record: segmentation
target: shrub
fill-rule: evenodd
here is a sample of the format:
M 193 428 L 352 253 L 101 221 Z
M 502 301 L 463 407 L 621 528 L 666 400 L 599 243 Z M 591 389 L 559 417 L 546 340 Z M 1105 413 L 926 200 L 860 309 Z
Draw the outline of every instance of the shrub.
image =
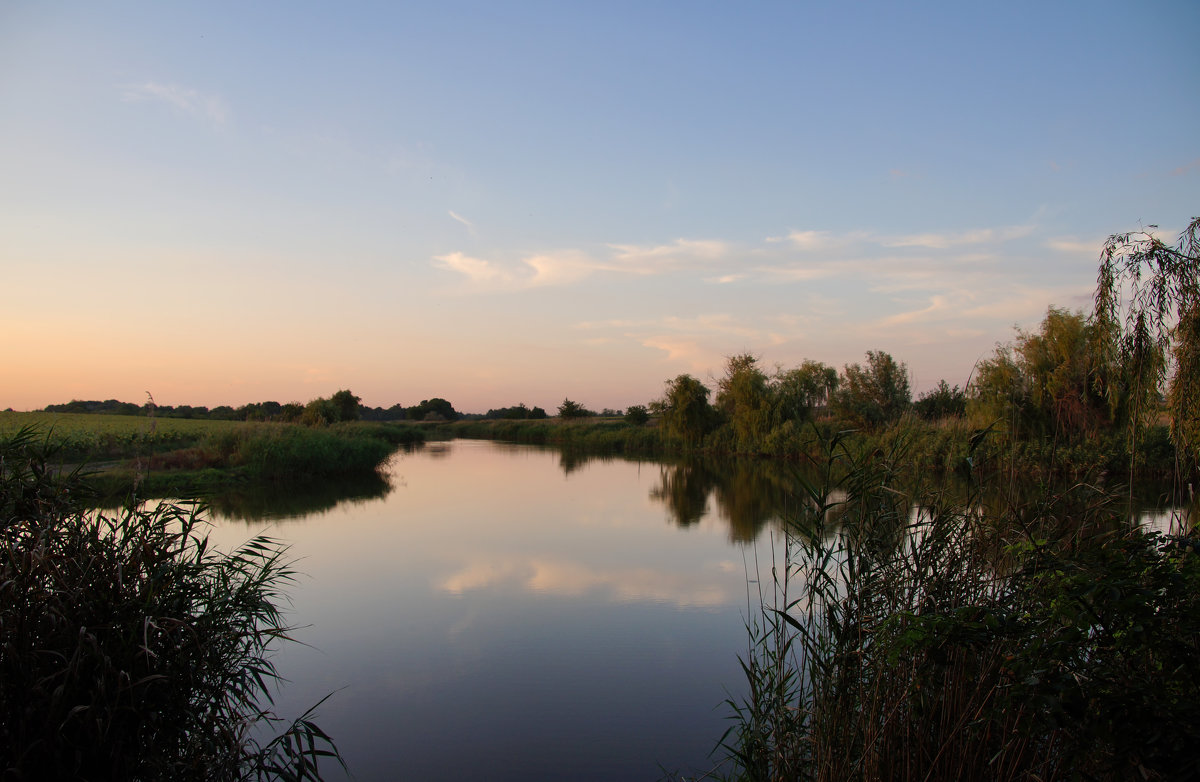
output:
M 277 673 L 268 655 L 270 645 L 289 631 L 279 610 L 283 587 L 294 578 L 282 545 L 258 536 L 230 554 L 210 550 L 198 507 L 163 504 L 153 508 L 131 507 L 116 513 L 83 512 L 78 498 L 87 491 L 78 472 L 60 475 L 47 467 L 47 457 L 32 429 L 0 441 L 0 702 L 0 765 L 5 779 L 316 779 L 320 757 L 340 759 L 331 741 L 305 714 L 275 739 L 260 745 L 255 728 L 278 720 L 266 706 Z
M 624 417 L 625 421 L 635 426 L 641 426 L 646 424 L 650 418 L 649 412 L 646 406 L 642 405 L 631 405 L 626 411 Z

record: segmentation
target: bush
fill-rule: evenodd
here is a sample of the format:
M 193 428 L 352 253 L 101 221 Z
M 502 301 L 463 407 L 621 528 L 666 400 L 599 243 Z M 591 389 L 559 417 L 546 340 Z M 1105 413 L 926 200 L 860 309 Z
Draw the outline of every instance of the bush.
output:
M 803 508 L 786 530 L 786 553 L 765 578 L 748 574 L 760 587 L 761 613 L 747 620 L 751 643 L 743 664 L 747 679 L 746 698 L 729 701 L 735 721 L 723 744 L 731 778 L 751 780 L 984 779 L 1195 779 L 1200 773 L 1200 668 L 1200 540 L 1194 531 L 1169 537 L 1128 527 L 1122 506 L 1090 487 L 989 507 L 926 493 L 902 494 L 892 483 L 902 450 L 855 455 L 836 436 L 827 448 L 823 478 L 803 487 Z
M 252 728 L 278 720 L 264 705 L 278 676 L 267 654 L 271 644 L 289 631 L 279 610 L 283 587 L 294 578 L 281 544 L 258 536 L 230 554 L 210 550 L 198 507 L 163 504 L 153 508 L 131 507 L 113 514 L 82 512 L 80 499 L 88 492 L 78 472 L 57 475 L 31 429 L 0 442 L 0 761 L 5 779 L 318 779 L 320 757 L 340 758 L 328 737 L 305 714 L 276 739 L 259 745 Z
M 650 419 L 649 411 L 645 405 L 631 405 L 624 414 L 624 420 L 628 423 L 637 426 L 645 425 Z

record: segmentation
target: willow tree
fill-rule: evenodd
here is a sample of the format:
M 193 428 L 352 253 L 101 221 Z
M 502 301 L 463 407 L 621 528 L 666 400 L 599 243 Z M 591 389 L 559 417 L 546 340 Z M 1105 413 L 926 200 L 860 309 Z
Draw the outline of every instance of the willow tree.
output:
M 867 365 L 851 364 L 845 365 L 843 376 L 839 382 L 839 389 L 833 399 L 833 408 L 845 420 L 870 429 L 895 422 L 911 405 L 911 391 L 906 363 L 897 363 L 889 353 L 882 351 L 867 351 Z
M 747 353 L 728 357 L 725 375 L 718 382 L 716 405 L 732 427 L 739 450 L 752 450 L 760 446 L 771 426 L 772 395 L 767 375 L 758 367 L 757 358 Z
M 1136 439 L 1139 423 L 1152 409 L 1151 403 L 1165 387 L 1173 441 L 1180 456 L 1190 453 L 1193 469 L 1200 450 L 1200 218 L 1194 218 L 1172 246 L 1145 230 L 1109 236 L 1101 255 L 1094 314 L 1098 347 L 1116 354 L 1109 357 L 1122 367 L 1131 405 L 1131 439 Z M 1112 403 L 1116 403 L 1116 388 L 1103 388 Z
M 835 368 L 818 361 L 806 359 L 800 367 L 787 370 L 778 367 L 772 381 L 772 391 L 775 398 L 777 422 L 807 421 L 815 408 L 826 405 L 838 387 L 838 374 Z
M 680 442 L 687 448 L 698 447 L 715 422 L 715 412 L 708 402 L 710 390 L 690 374 L 683 374 L 667 382 L 664 397 L 654 403 L 655 412 L 661 415 L 663 432 L 667 437 Z

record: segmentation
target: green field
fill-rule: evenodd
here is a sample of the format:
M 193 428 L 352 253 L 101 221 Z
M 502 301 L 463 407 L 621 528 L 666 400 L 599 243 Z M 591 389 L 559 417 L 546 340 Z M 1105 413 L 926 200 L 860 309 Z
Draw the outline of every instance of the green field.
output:
M 424 442 L 424 432 L 413 426 L 355 421 L 315 427 L 298 424 L 140 417 L 105 414 L 69 414 L 0 412 L 0 443 L 30 427 L 44 447 L 48 464 L 83 465 L 92 483 L 106 496 L 117 496 L 136 484 L 142 497 L 206 493 L 236 485 L 291 482 L 372 476 L 396 448 Z
M 56 450 L 54 455 L 66 460 L 106 460 L 138 457 L 195 446 L 215 435 L 231 431 L 247 424 L 237 421 L 164 418 L 102 414 L 26 412 L 0 411 L 0 437 L 9 437 L 24 427 L 33 426 Z

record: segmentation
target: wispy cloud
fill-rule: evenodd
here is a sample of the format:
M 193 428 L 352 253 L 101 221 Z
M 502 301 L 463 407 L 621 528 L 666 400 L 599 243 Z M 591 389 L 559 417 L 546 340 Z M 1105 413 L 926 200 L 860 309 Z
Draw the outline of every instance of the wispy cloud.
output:
M 697 268 L 708 268 L 728 254 L 728 244 L 716 241 L 679 239 L 669 244 L 649 246 L 631 245 L 607 245 L 608 252 L 596 254 L 574 249 L 551 251 L 530 255 L 506 266 L 466 256 L 459 252 L 434 257 L 434 261 L 439 267 L 462 274 L 475 284 L 490 283 L 502 288 L 519 288 L 569 285 L 599 273 L 646 276 Z M 470 227 L 470 223 L 451 211 L 450 216 Z
M 1055 237 L 1046 241 L 1045 246 L 1058 252 L 1078 254 L 1085 254 L 1098 257 L 1104 243 L 1103 240 L 1080 240 L 1073 237 Z
M 948 300 L 946 296 L 936 295 L 931 298 L 929 305 L 919 309 L 900 313 L 884 318 L 882 322 L 885 325 L 897 325 L 923 321 L 948 309 Z
M 665 352 L 665 359 L 668 363 L 684 365 L 692 372 L 705 372 L 720 364 L 721 355 L 719 351 L 715 351 L 696 340 L 685 339 L 677 337 L 660 335 L 643 338 L 640 342 L 644 347 Z
M 647 274 L 659 273 L 665 270 L 710 263 L 721 258 L 728 252 L 728 246 L 725 242 L 710 240 L 692 240 L 680 238 L 670 243 L 658 245 L 649 245 L 611 244 L 607 246 L 613 251 L 612 262 L 615 266 L 631 272 Z
M 898 235 L 881 235 L 868 231 L 857 231 L 838 233 L 822 230 L 794 230 L 783 236 L 768 237 L 765 241 L 769 244 L 786 243 L 794 249 L 804 253 L 830 253 L 851 251 L 865 247 L 945 249 L 972 245 L 995 244 L 1026 237 L 1036 229 L 1032 224 L 994 228 L 985 228 L 954 232 L 928 232 Z
M 660 321 L 661 325 L 675 331 L 694 334 L 699 333 L 704 333 L 747 338 L 755 338 L 761 336 L 762 330 L 730 314 L 724 313 L 713 313 L 684 318 L 675 316 L 665 317 Z
M 1200 158 L 1178 167 L 1170 172 L 1170 176 L 1181 176 L 1193 171 L 1200 169 Z
M 226 102 L 220 95 L 203 93 L 195 89 L 174 84 L 166 84 L 155 82 L 122 85 L 122 100 L 126 102 L 139 102 L 148 101 L 164 103 L 185 114 L 208 121 L 218 126 L 224 126 L 230 118 L 230 110 Z
M 769 266 L 761 267 L 758 271 L 768 278 L 787 282 L 797 282 L 810 281 L 833 276 L 838 272 L 834 265 L 826 264 L 824 265 L 803 265 Z
M 1000 228 L 987 228 L 961 232 L 923 233 L 897 236 L 883 239 L 879 243 L 885 247 L 918 247 L 934 249 L 944 249 L 961 246 L 1003 242 L 1025 237 L 1033 233 L 1034 227 L 1029 225 Z
M 621 340 L 664 353 L 663 361 L 702 376 L 720 369 L 727 355 L 756 347 L 773 346 L 794 342 L 803 336 L 802 328 L 807 325 L 809 319 L 791 313 L 783 314 L 762 313 L 757 315 L 739 316 L 728 313 L 709 313 L 692 316 L 666 316 L 642 320 L 619 319 L 579 323 L 577 328 L 591 332 L 610 332 L 613 340 Z
M 748 246 L 715 239 L 679 239 L 659 244 L 610 243 L 592 251 L 565 249 L 501 261 L 455 253 L 437 257 L 437 264 L 485 290 L 527 290 L 540 287 L 577 285 L 597 275 L 633 278 L 677 274 L 679 286 L 708 285 L 707 291 L 692 286 L 698 301 L 722 301 L 716 313 L 682 309 L 678 314 L 583 320 L 578 325 L 580 345 L 625 343 L 660 352 L 663 362 L 694 373 L 718 371 L 726 356 L 746 349 L 775 348 L 783 354 L 861 343 L 869 346 L 902 340 L 912 344 L 943 344 L 951 332 L 976 335 L 995 331 L 998 339 L 1012 322 L 1034 323 L 1048 305 L 1086 306 L 1086 293 L 1077 292 L 1077 280 L 1065 265 L 1044 263 L 1051 252 L 1095 252 L 1095 244 L 1066 237 L 1027 241 L 1036 234 L 1035 219 L 1028 224 L 897 234 L 866 230 L 837 231 L 817 230 L 792 231 Z M 780 317 L 801 312 L 804 319 Z M 828 323 L 840 324 L 831 334 Z
M 496 282 L 511 283 L 511 276 L 503 270 L 486 260 L 471 257 L 459 252 L 434 257 L 435 262 L 440 267 L 466 276 L 471 282 L 478 284 Z
M 566 285 L 579 281 L 605 267 L 580 251 L 562 251 L 553 253 L 544 253 L 523 259 L 523 263 L 532 270 L 532 275 L 524 277 L 526 284 L 531 287 Z
M 452 210 L 448 210 L 448 215 L 454 220 L 460 223 L 466 227 L 471 235 L 476 235 L 476 230 L 474 224 L 470 221 Z
M 845 249 L 855 244 L 868 240 L 870 235 L 864 232 L 853 232 L 842 234 L 821 230 L 794 230 L 783 236 L 767 237 L 766 242 L 770 244 L 787 243 L 792 248 L 807 253 L 827 253 Z

